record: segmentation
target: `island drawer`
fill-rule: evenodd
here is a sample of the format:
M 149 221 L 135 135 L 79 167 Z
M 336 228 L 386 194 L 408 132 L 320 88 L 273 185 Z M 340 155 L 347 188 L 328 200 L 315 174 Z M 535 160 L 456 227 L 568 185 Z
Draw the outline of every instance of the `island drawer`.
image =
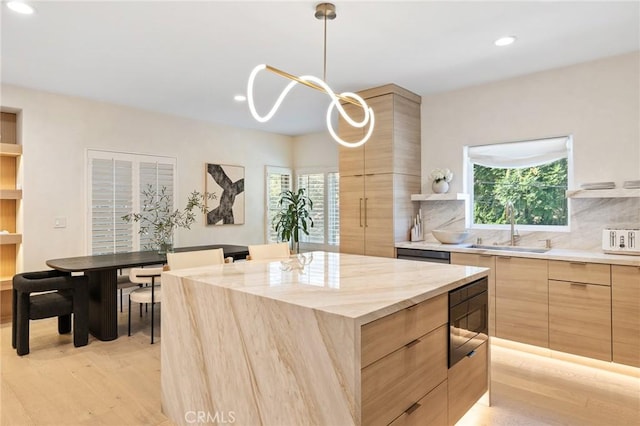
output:
M 448 412 L 447 407 L 447 381 L 444 381 L 415 404 L 414 404 L 402 413 L 402 415 L 393 421 L 389 426 L 413 426 L 436 425 L 446 425 Z
M 488 364 L 487 343 L 485 342 L 476 349 L 474 355 L 466 357 L 454 365 L 448 372 L 448 397 L 449 425 L 455 424 L 478 400 L 488 390 L 488 377 L 487 368 Z
M 548 277 L 550 280 L 567 281 L 581 283 L 586 283 L 611 286 L 611 266 L 608 264 L 603 264 L 583 262 L 557 261 L 549 261 L 548 266 Z
M 444 325 L 435 330 L 409 343 L 365 368 L 361 371 L 362 421 L 362 425 L 387 425 L 411 407 L 439 384 L 447 379 L 447 339 L 448 327 Z
M 448 308 L 447 293 L 441 295 L 371 322 L 362 326 L 361 331 L 361 368 L 365 367 L 442 325 L 448 322 Z

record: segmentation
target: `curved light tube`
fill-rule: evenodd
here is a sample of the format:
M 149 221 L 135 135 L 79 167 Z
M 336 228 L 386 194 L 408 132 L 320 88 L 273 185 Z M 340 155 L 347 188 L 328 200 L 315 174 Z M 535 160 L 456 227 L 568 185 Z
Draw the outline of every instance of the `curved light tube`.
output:
M 353 148 L 363 145 L 371 136 L 374 126 L 375 120 L 373 110 L 368 106 L 363 98 L 352 92 L 345 92 L 340 94 L 341 97 L 353 99 L 364 111 L 364 118 L 360 121 L 356 121 L 352 119 L 342 106 L 338 97 L 332 89 L 322 80 L 314 76 L 305 75 L 298 78 L 304 82 L 312 83 L 318 86 L 330 96 L 332 100 L 328 108 L 326 117 L 327 125 L 329 132 L 335 141 L 346 147 Z M 266 115 L 262 116 L 258 113 L 255 107 L 253 90 L 255 79 L 258 73 L 267 68 L 266 64 L 260 64 L 253 69 L 249 77 L 247 91 L 247 99 L 250 111 L 254 119 L 262 123 L 266 122 L 272 118 L 289 92 L 298 82 L 292 81 L 284 88 L 271 109 Z M 362 128 L 369 124 L 369 128 L 363 139 L 355 142 L 348 142 L 343 140 L 338 136 L 333 128 L 331 121 L 331 115 L 334 107 L 338 110 L 339 114 L 352 126 L 358 128 Z

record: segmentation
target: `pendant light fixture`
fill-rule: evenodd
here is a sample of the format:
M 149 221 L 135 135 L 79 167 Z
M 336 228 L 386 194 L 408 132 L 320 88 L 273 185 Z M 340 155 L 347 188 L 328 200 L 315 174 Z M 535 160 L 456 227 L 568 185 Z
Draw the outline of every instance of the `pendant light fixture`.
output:
M 327 110 L 326 119 L 327 128 L 334 140 L 345 147 L 353 148 L 363 145 L 370 137 L 374 129 L 375 117 L 373 111 L 367 104 L 363 98 L 352 92 L 335 93 L 326 82 L 326 46 L 327 20 L 332 20 L 336 18 L 335 6 L 331 3 L 321 3 L 316 6 L 315 18 L 324 20 L 324 68 L 323 79 L 310 75 L 296 76 L 271 66 L 264 64 L 256 66 L 252 71 L 249 77 L 247 91 L 247 99 L 250 111 L 254 119 L 262 123 L 269 121 L 277 111 L 285 97 L 296 84 L 301 84 L 323 92 L 329 95 L 331 102 Z M 291 80 L 278 97 L 270 111 L 265 115 L 261 115 L 257 112 L 254 101 L 254 85 L 257 74 L 264 70 L 266 70 Z M 333 126 L 331 118 L 334 107 L 348 124 L 357 128 L 363 128 L 368 125 L 368 129 L 361 140 L 353 142 L 344 141 L 338 136 Z M 363 109 L 364 113 L 362 120 L 358 121 L 351 118 L 341 105 L 341 101 L 355 105 Z

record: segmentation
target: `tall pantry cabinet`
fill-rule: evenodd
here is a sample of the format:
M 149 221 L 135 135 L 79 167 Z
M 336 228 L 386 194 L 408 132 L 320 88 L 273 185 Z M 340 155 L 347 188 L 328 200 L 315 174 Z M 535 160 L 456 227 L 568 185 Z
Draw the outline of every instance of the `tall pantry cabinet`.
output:
M 19 163 L 22 153 L 22 146 L 17 143 L 17 115 L 13 113 L 2 112 L 0 126 L 0 232 L 0 271 L 0 322 L 6 322 L 11 321 L 12 309 L 12 278 L 16 271 L 17 258 L 19 247 L 22 241 L 22 236 L 18 231 L 17 218 L 19 203 L 22 198 L 22 192 L 18 185 L 17 172 Z
M 421 97 L 396 85 L 390 84 L 359 92 L 375 113 L 375 125 L 371 138 L 361 147 L 351 149 L 340 145 L 339 156 L 340 190 L 340 252 L 347 253 L 391 257 L 395 257 L 395 242 L 408 240 L 416 207 L 411 201 L 411 194 L 420 193 L 421 167 L 420 115 Z M 367 129 L 353 128 L 340 117 L 338 133 L 343 140 L 352 142 L 362 139 Z M 357 106 L 346 104 L 345 109 L 357 120 L 361 119 L 362 110 Z

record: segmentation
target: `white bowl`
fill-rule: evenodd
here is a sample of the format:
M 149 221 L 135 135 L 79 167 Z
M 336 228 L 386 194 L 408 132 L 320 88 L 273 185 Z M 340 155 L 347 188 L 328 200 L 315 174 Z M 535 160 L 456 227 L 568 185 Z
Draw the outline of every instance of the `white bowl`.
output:
M 458 244 L 464 241 L 468 237 L 469 233 L 466 231 L 460 231 L 438 230 L 431 230 L 433 236 L 439 241 L 444 244 Z

